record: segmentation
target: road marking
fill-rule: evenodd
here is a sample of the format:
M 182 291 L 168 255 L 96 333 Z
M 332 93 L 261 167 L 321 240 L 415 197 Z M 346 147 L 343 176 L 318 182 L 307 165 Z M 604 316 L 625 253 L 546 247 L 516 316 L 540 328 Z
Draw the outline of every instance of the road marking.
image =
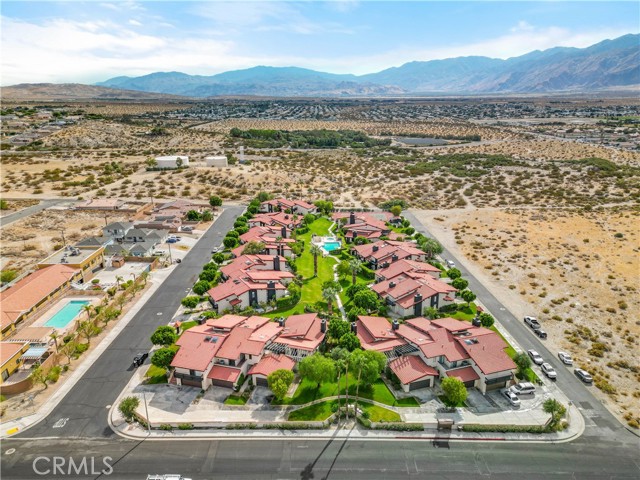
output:
M 18 432 L 19 430 L 19 428 L 18 427 L 14 427 L 6 431 L 6 434 L 9 435 L 13 435 L 13 434 Z
M 14 453 L 15 453 L 16 449 L 15 448 L 11 448 L 5 451 L 5 453 L 6 455 L 10 455 Z
M 69 419 L 67 416 L 66 418 L 62 418 L 57 421 L 52 427 L 53 428 L 61 428 L 65 426 Z
M 159 316 L 163 315 L 163 312 L 157 312 L 157 314 L 155 315 Z
M 111 403 L 110 405 L 108 405 L 104 408 L 109 409 L 112 407 Z

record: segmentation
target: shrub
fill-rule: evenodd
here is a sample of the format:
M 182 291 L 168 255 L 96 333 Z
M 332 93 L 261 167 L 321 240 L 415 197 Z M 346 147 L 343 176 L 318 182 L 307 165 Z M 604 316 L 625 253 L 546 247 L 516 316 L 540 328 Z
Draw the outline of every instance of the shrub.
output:
M 177 339 L 177 335 L 174 328 L 170 326 L 159 326 L 151 336 L 151 341 L 153 345 L 161 345 L 165 346 L 172 345 Z
M 48 372 L 47 376 L 47 380 L 53 383 L 57 382 L 59 378 L 61 371 L 62 370 L 60 366 L 55 366 Z
M 168 431 L 172 431 L 173 430 L 173 426 L 169 424 L 161 424 L 159 428 L 162 430 Z
M 187 296 L 187 297 L 182 298 L 181 303 L 184 307 L 192 309 L 196 307 L 200 301 L 200 297 L 196 296 Z
M 118 407 L 119 410 L 128 421 L 134 417 L 136 409 L 139 405 L 140 401 L 137 397 L 129 396 L 122 399 Z
M 178 429 L 181 430 L 190 430 L 194 429 L 194 425 L 190 423 L 182 423 L 178 425 Z

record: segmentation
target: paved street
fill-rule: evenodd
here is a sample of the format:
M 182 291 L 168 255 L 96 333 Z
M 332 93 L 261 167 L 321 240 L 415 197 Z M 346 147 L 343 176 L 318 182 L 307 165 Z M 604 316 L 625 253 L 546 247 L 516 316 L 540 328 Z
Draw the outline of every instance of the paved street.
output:
M 63 203 L 73 203 L 75 200 L 65 199 L 46 199 L 37 204 L 7 215 L 0 218 L 0 228 L 51 207 Z
M 600 435 L 611 436 L 628 433 L 625 428 L 590 392 L 596 386 L 585 386 L 573 373 L 573 369 L 568 367 L 561 363 L 557 356 L 557 352 L 548 350 L 544 342 L 534 335 L 529 327 L 525 325 L 522 319 L 517 318 L 510 312 L 494 297 L 484 285 L 480 282 L 464 267 L 463 263 L 446 249 L 446 244 L 444 249 L 442 257 L 453 260 L 465 279 L 469 280 L 469 289 L 473 291 L 483 303 L 516 340 L 524 350 L 534 349 L 540 353 L 547 362 L 551 363 L 557 373 L 557 384 L 569 398 L 580 410 L 584 416 L 587 430 L 594 429 L 598 431 Z M 402 213 L 418 231 L 428 236 L 433 237 L 428 230 L 411 212 L 406 211 Z M 544 382 L 551 382 L 542 376 Z
M 439 440 L 436 446 L 432 441 L 410 441 L 410 433 L 398 432 L 397 441 L 372 441 L 333 439 L 312 440 L 294 439 L 207 441 L 155 441 L 96 440 L 86 441 L 44 440 L 28 442 L 12 439 L 2 442 L 2 478 L 13 479 L 54 478 L 34 475 L 33 462 L 38 456 L 50 458 L 56 456 L 79 463 L 83 456 L 95 457 L 95 465 L 101 467 L 104 457 L 112 457 L 113 475 L 71 475 L 64 478 L 114 478 L 120 480 L 145 479 L 147 474 L 179 473 L 195 480 L 229 479 L 244 480 L 275 479 L 308 480 L 314 479 L 383 480 L 408 478 L 462 480 L 478 478 L 511 480 L 515 479 L 578 479 L 582 480 L 623 479 L 636 480 L 640 474 L 637 462 L 637 449 L 585 439 L 565 444 L 521 444 L 472 442 L 460 443 Z M 40 459 L 36 465 L 41 471 L 52 464 Z M 16 450 L 10 456 L 6 453 L 9 447 Z
M 195 282 L 202 267 L 211 257 L 211 247 L 220 245 L 225 234 L 232 226 L 235 220 L 242 212 L 244 207 L 233 206 L 225 209 L 213 225 L 138 313 L 48 417 L 22 434 L 27 437 L 47 437 L 52 436 L 75 437 L 107 437 L 115 435 L 109 427 L 107 421 L 108 406 L 112 404 L 129 380 L 133 372 L 131 365 L 133 356 L 140 351 L 147 351 L 152 347 L 149 338 L 155 327 L 168 323 L 180 304 L 180 300 L 186 295 L 186 290 Z M 54 428 L 55 423 L 66 418 L 63 428 Z

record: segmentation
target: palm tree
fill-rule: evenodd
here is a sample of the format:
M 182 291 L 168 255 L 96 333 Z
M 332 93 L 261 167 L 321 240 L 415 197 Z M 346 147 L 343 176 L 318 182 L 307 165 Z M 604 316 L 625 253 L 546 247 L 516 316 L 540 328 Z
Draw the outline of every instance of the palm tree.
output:
M 93 310 L 93 305 L 89 304 L 85 305 L 81 308 L 86 312 L 87 316 L 87 319 L 90 321 Z
M 146 286 L 148 278 L 149 278 L 150 274 L 148 271 L 143 271 L 139 276 L 139 278 L 141 278 L 143 282 L 143 286 Z
M 337 374 L 338 374 L 337 385 L 338 383 L 338 409 L 340 409 L 341 405 L 340 383 L 341 377 L 344 371 L 348 370 L 348 360 L 350 355 L 349 351 L 345 349 L 340 347 L 336 347 L 331 351 L 331 356 L 335 362 Z
M 351 271 L 352 275 L 352 284 L 355 285 L 357 280 L 357 274 L 361 271 L 363 266 L 361 261 L 355 258 L 349 261 L 349 267 Z
M 310 249 L 310 253 L 313 255 L 314 259 L 314 277 L 317 277 L 317 273 L 318 269 L 317 260 L 318 256 L 322 255 L 323 253 L 322 249 L 318 246 L 316 245 L 312 245 Z
M 335 298 L 338 292 L 336 288 L 332 286 L 327 286 L 329 287 L 324 288 L 322 292 L 322 296 L 327 302 L 329 315 L 332 315 L 332 307 L 333 301 Z
M 281 248 L 282 236 L 277 236 L 275 240 L 276 241 L 277 249 L 277 255 L 281 255 Z
M 54 342 L 56 353 L 57 354 L 59 353 L 58 348 L 58 344 L 57 339 L 59 338 L 59 334 L 54 330 L 49 336 Z
M 120 282 L 124 281 L 123 280 L 123 277 L 119 275 L 117 277 L 116 275 L 117 288 L 120 289 Z

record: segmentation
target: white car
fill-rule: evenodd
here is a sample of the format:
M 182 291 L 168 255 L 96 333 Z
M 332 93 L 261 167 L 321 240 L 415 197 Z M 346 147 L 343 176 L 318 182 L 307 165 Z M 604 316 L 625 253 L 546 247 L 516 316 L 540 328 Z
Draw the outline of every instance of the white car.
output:
M 521 403 L 520 399 L 519 398 L 514 392 L 506 388 L 501 390 L 502 395 L 506 398 L 513 407 L 519 407 Z
M 446 260 L 446 263 L 448 267 L 455 267 L 455 263 L 451 260 Z
M 543 358 L 540 355 L 537 351 L 533 350 L 529 350 L 528 353 L 532 360 L 536 365 L 542 365 L 544 362 Z
M 554 380 L 557 378 L 557 374 L 553 367 L 548 363 L 547 364 L 546 362 L 541 365 L 541 369 L 544 374 L 550 379 Z
M 557 353 L 559 358 L 565 365 L 571 365 L 573 364 L 572 357 L 568 353 L 561 351 Z

